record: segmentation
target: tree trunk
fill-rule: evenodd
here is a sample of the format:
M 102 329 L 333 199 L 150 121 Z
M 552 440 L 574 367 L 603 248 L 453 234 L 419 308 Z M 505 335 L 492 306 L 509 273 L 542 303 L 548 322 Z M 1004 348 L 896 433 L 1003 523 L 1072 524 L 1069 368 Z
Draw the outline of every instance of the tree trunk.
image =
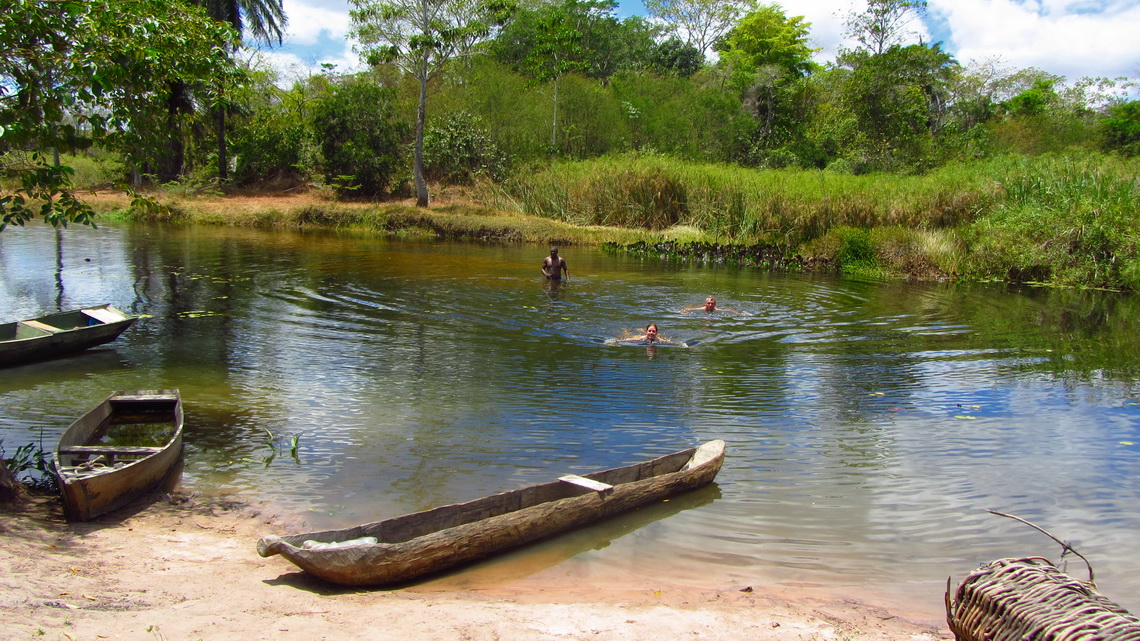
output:
M 24 487 L 15 477 L 7 467 L 3 460 L 0 460 L 0 504 L 12 503 L 21 499 L 24 495 Z
M 553 111 L 552 128 L 551 151 L 552 156 L 556 153 L 557 138 L 558 108 L 558 77 L 555 75 L 553 82 Z
M 417 114 L 415 140 L 414 174 L 417 196 L 417 206 L 427 208 L 429 203 L 429 196 L 423 169 L 423 144 L 426 115 L 427 87 L 428 75 L 428 61 L 426 55 L 421 59 L 419 77 L 420 85 L 419 102 Z
M 223 181 L 228 180 L 228 162 L 226 132 L 226 115 L 224 107 L 219 107 L 216 116 L 217 143 L 218 149 L 218 171 L 219 179 Z

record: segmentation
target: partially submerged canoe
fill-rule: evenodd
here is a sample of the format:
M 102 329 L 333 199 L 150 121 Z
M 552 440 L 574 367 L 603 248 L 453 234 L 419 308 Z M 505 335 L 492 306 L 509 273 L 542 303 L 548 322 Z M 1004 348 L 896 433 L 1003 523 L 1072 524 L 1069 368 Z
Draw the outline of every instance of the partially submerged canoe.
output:
M 282 536 L 266 536 L 259 540 L 256 550 L 264 558 L 279 553 L 302 569 L 326 581 L 346 585 L 381 585 L 403 582 L 502 552 L 673 496 L 711 484 L 722 465 L 726 445 L 719 439 L 646 462 L 580 476 L 568 475 L 551 482 L 346 529 Z
M 51 314 L 32 319 L 0 324 L 0 366 L 19 365 L 83 350 L 113 341 L 138 319 L 107 304 L 92 307 Z
M 183 411 L 178 390 L 117 391 L 71 425 L 60 438 L 54 454 L 55 475 L 59 483 L 66 518 L 75 521 L 86 521 L 121 507 L 170 481 L 170 477 L 179 471 L 182 454 Z

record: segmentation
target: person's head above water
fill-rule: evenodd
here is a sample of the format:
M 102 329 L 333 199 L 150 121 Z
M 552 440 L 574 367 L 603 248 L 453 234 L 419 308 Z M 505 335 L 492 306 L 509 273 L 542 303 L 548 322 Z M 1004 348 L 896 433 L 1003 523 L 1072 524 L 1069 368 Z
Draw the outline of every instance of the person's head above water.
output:
M 559 248 L 553 245 L 550 249 L 551 256 L 555 256 L 559 253 Z
M 658 332 L 658 328 L 656 323 L 650 323 L 646 328 L 646 332 L 645 336 L 647 340 L 653 340 L 657 338 Z
M 714 297 L 710 296 L 706 300 L 704 306 L 705 311 L 709 311 L 710 312 L 715 311 L 716 307 L 716 301 Z

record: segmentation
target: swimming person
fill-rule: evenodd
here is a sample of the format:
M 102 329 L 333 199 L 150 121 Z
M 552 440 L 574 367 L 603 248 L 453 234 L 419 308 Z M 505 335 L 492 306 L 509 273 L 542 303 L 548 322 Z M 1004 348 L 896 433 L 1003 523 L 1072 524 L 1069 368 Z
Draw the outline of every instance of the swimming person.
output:
M 678 345 L 684 347 L 688 347 L 685 343 L 676 341 L 659 335 L 658 327 L 656 323 L 651 323 L 646 326 L 644 335 L 620 339 L 620 342 L 638 342 L 652 345 L 663 344 Z
M 628 340 L 638 340 L 650 343 L 654 343 L 659 341 L 658 330 L 656 323 L 650 323 L 645 329 L 645 334 L 641 336 L 630 339 Z
M 560 281 L 564 273 L 568 281 L 568 268 L 565 260 L 558 255 L 558 247 L 551 247 L 549 256 L 544 258 L 541 270 L 544 276 L 549 280 Z
M 702 310 L 708 313 L 713 313 L 718 311 L 722 311 L 727 313 L 738 314 L 738 310 L 727 308 L 718 308 L 716 305 L 716 298 L 710 295 L 706 300 L 703 306 L 686 308 L 682 311 L 686 313 L 693 311 Z

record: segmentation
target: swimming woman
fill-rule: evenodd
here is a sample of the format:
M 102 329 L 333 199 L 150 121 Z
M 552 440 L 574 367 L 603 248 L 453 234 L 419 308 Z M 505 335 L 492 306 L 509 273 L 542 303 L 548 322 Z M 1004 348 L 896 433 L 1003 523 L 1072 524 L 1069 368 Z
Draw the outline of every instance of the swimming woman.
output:
M 666 344 L 687 347 L 685 343 L 672 340 L 659 335 L 658 327 L 656 323 L 651 323 L 646 326 L 644 334 L 620 339 L 618 342 L 627 343 L 642 343 L 650 345 Z

